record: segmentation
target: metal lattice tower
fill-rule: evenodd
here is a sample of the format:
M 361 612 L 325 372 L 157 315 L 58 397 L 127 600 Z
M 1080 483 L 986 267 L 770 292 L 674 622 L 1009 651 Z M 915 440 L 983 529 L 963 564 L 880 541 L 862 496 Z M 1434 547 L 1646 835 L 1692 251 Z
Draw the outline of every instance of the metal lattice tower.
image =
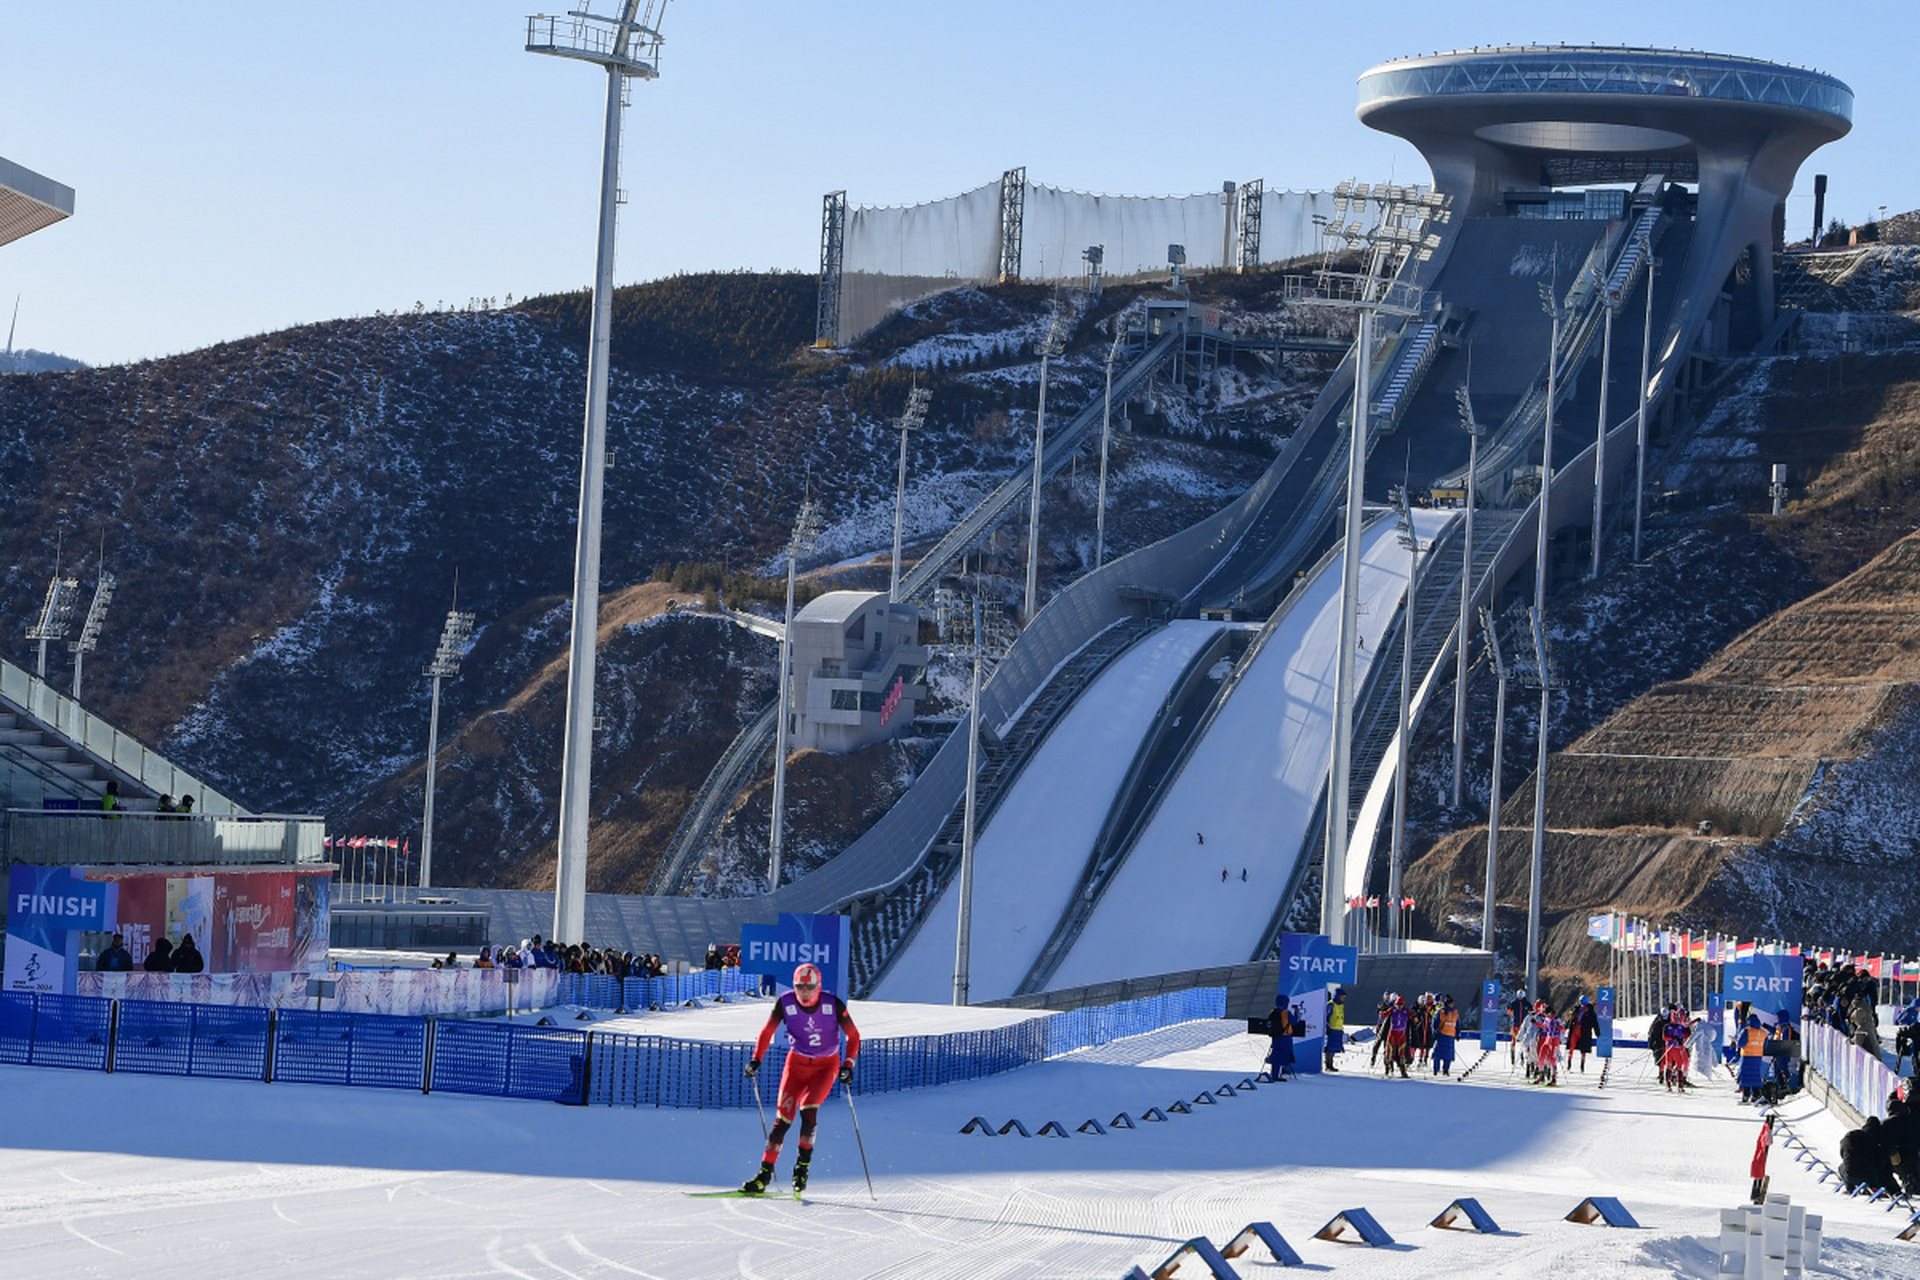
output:
M 1001 193 L 1000 282 L 1004 284 L 1020 282 L 1023 240 L 1024 199 L 1026 182 L 1026 171 L 1023 166 L 1003 172 Z
M 74 658 L 72 696 L 77 702 L 81 696 L 84 655 L 96 649 L 99 635 L 104 626 L 104 620 L 117 586 L 116 576 L 102 568 L 98 576 L 95 591 L 78 639 L 67 645 Z
M 826 194 L 823 200 L 820 267 L 817 310 L 815 347 L 829 349 L 840 345 L 841 298 L 844 269 L 845 226 L 848 205 L 846 190 Z
M 64 639 L 71 627 L 79 597 L 79 581 L 73 578 L 60 578 L 57 573 L 50 582 L 39 619 L 26 630 L 26 639 L 38 642 L 38 657 L 37 674 L 43 681 L 46 675 L 47 643 Z
M 1254 179 L 1241 184 L 1238 193 L 1238 227 L 1237 270 L 1243 273 L 1258 270 L 1260 262 L 1261 217 L 1264 194 L 1264 179 Z
M 584 941 L 590 786 L 597 639 L 599 572 L 614 260 L 618 205 L 624 200 L 619 184 L 621 130 L 628 80 L 655 80 L 661 41 L 658 24 L 669 0 L 619 0 L 616 15 L 595 15 L 584 6 L 561 17 L 538 15 L 527 19 L 526 51 L 590 62 L 604 68 L 607 75 L 596 258 L 586 397 L 557 842 L 556 893 L 552 939 L 566 944 Z

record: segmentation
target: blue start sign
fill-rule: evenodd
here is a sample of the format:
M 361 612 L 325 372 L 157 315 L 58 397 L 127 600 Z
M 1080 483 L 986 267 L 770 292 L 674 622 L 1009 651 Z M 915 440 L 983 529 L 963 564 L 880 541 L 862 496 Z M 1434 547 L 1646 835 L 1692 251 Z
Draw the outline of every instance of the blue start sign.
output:
M 1782 1015 L 1797 1023 L 1802 1015 L 1803 993 L 1802 989 L 1803 961 L 1800 956 L 1756 956 L 1725 967 L 1724 998 L 1730 1004 L 1745 1002 L 1769 1024 Z

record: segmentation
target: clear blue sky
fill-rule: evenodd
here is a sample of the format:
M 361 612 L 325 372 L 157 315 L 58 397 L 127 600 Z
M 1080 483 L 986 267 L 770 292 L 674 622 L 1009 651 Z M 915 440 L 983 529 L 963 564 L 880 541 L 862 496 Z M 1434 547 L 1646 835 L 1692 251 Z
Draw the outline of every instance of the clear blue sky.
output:
M 820 195 L 844 187 L 855 203 L 908 203 L 967 189 L 1023 163 L 1037 182 L 1108 192 L 1183 193 L 1259 176 L 1272 186 L 1321 187 L 1349 175 L 1425 180 L 1416 152 L 1355 122 L 1356 76 L 1393 56 L 1490 43 L 1595 42 L 1701 48 L 1813 65 L 1847 80 L 1857 95 L 1854 132 L 1807 165 L 1788 214 L 1795 232 L 1810 220 L 1811 172 L 1832 174 L 1831 211 L 1852 222 L 1919 206 L 1920 5 L 1872 0 L 1844 7 L 1729 0 L 1334 5 L 1248 0 L 834 0 L 673 0 L 660 80 L 633 86 L 617 280 L 626 283 L 689 269 L 816 267 Z M 301 323 L 412 306 L 582 288 L 590 281 L 604 75 L 593 67 L 523 52 L 526 0 L 191 0 L 0 1 L 0 155 L 77 189 L 75 217 L 0 250 L 0 308 L 22 296 L 17 343 L 102 364 L 164 355 Z

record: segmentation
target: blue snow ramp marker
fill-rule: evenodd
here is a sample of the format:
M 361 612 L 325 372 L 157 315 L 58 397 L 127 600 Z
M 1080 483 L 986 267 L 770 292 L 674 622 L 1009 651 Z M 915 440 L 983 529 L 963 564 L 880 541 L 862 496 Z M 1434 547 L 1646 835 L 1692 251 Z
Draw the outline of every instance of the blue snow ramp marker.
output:
M 1365 1208 L 1352 1208 L 1337 1214 L 1320 1231 L 1316 1232 L 1314 1238 L 1335 1242 L 1350 1243 L 1364 1243 L 1372 1247 L 1391 1247 L 1394 1241 Z
M 1612 1197 L 1593 1196 L 1585 1199 L 1567 1215 L 1566 1220 L 1586 1224 L 1599 1222 L 1611 1227 L 1639 1228 L 1639 1224 L 1617 1199 Z
M 1498 1234 L 1500 1230 L 1497 1225 L 1476 1199 L 1463 1197 L 1453 1201 L 1430 1225 L 1437 1228 L 1462 1230 L 1467 1228 L 1460 1225 L 1462 1218 L 1474 1230 L 1489 1234 Z

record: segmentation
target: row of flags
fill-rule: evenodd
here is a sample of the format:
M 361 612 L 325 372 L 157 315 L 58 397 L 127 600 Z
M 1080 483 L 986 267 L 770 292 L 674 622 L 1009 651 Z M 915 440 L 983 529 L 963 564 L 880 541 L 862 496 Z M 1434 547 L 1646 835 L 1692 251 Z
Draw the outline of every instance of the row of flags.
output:
M 1382 899 L 1379 895 L 1367 896 L 1363 895 L 1350 898 L 1347 903 L 1348 907 L 1354 909 L 1368 909 L 1377 908 L 1382 905 Z M 1417 905 L 1414 897 L 1408 896 L 1400 899 L 1400 907 L 1404 910 L 1411 910 Z
M 330 837 L 323 838 L 323 845 L 328 848 L 337 849 L 356 849 L 381 848 L 406 849 L 410 843 L 409 839 L 356 836 L 352 837 Z
M 1613 950 L 1645 955 L 1692 960 L 1717 965 L 1740 962 L 1760 956 L 1797 956 L 1827 965 L 1850 965 L 1874 978 L 1920 982 L 1920 961 L 1772 941 L 1751 941 L 1656 927 L 1632 918 L 1611 913 L 1589 917 L 1588 937 L 1609 944 Z

